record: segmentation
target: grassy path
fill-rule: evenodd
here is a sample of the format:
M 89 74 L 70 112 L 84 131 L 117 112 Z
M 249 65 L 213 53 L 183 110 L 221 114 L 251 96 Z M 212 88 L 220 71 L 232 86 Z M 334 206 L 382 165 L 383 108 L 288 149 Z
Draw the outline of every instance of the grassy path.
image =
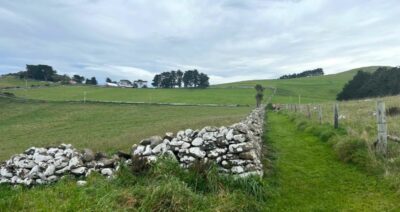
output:
M 369 176 L 350 165 L 345 164 L 337 160 L 330 147 L 311 135 L 297 130 L 295 126 L 286 116 L 273 113 L 268 113 L 267 141 L 275 150 L 276 157 L 275 166 L 275 173 L 269 180 L 270 189 L 271 195 L 268 202 L 267 209 L 273 211 L 400 211 L 400 198 L 395 196 L 394 191 L 389 189 L 388 185 L 381 180 L 373 176 Z

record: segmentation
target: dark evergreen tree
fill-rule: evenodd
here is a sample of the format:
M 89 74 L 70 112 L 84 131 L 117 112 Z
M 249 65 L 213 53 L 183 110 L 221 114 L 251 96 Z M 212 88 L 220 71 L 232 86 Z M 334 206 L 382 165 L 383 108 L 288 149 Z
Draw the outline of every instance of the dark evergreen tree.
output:
M 84 76 L 77 75 L 73 75 L 72 81 L 73 80 L 78 83 L 80 84 L 83 83 L 84 79 L 85 80 Z

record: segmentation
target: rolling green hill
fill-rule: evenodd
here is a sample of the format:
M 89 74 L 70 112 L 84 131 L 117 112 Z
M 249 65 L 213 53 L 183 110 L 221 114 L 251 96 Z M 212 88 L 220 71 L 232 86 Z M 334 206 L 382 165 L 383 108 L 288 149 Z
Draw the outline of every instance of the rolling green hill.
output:
M 207 89 L 145 89 L 111 88 L 88 86 L 60 86 L 48 87 L 37 89 L 29 89 L 11 90 L 16 96 L 28 98 L 52 101 L 76 101 L 83 100 L 85 91 L 87 100 L 100 101 L 116 101 L 133 102 L 156 103 L 173 103 L 196 104 L 230 104 L 251 105 L 255 104 L 254 96 L 255 94 L 254 85 L 261 84 L 266 87 L 273 87 L 278 89 L 272 102 L 277 103 L 298 103 L 300 98 L 301 103 L 312 103 L 334 101 L 337 95 L 348 81 L 360 70 L 371 72 L 375 71 L 380 66 L 371 66 L 367 67 L 359 68 L 336 74 L 313 77 L 278 80 L 254 80 L 223 84 L 213 86 Z M 271 89 L 266 89 L 265 96 L 271 95 Z M 9 84 L 18 84 L 14 79 Z
M 274 87 L 278 89 L 276 95 L 273 99 L 273 102 L 280 103 L 298 103 L 298 97 L 300 94 L 302 103 L 317 102 L 331 101 L 335 100 L 337 94 L 349 80 L 351 80 L 356 73 L 360 70 L 371 72 L 375 71 L 380 66 L 371 66 L 369 67 L 365 67 L 354 69 L 336 74 L 322 76 L 303 78 L 287 79 L 281 80 L 277 79 L 271 80 L 255 80 L 230 83 L 217 85 L 213 87 L 220 88 L 254 87 L 257 83 L 267 87 Z
M 33 80 L 28 80 L 26 81 L 13 76 L 0 76 L 0 89 L 3 88 L 10 88 L 21 87 L 23 88 L 27 86 L 30 87 L 33 85 L 34 86 L 43 86 L 47 84 L 50 84 L 50 82 L 46 82 Z
M 18 96 L 34 99 L 64 101 L 74 101 L 83 100 L 85 91 L 86 93 L 87 100 L 102 101 L 115 101 L 134 102 L 157 103 L 175 103 L 198 104 L 230 104 L 255 105 L 254 95 L 256 91 L 252 88 L 248 89 L 235 88 L 223 89 L 219 88 L 197 89 L 143 89 L 121 88 L 110 88 L 91 86 L 59 86 L 55 87 L 49 87 L 37 89 L 24 89 L 9 91 Z M 265 95 L 269 95 L 271 91 L 267 90 Z

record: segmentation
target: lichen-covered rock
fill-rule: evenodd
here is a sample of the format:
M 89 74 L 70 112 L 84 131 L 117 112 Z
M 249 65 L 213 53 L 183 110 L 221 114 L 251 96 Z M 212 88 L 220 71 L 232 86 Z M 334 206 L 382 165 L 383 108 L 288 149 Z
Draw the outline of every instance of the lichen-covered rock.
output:
M 199 137 L 195 138 L 192 142 L 191 145 L 196 146 L 194 147 L 201 146 L 203 143 L 203 139 Z

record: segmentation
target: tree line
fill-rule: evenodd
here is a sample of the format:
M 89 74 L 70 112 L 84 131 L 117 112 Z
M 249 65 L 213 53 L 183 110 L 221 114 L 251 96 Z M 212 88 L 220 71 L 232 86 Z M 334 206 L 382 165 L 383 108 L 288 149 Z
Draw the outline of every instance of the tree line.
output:
M 177 87 L 181 88 L 182 86 L 186 88 L 192 87 L 195 88 L 204 88 L 209 87 L 209 78 L 206 74 L 198 72 L 199 71 L 195 69 L 193 70 L 188 70 L 184 72 L 180 70 L 167 72 L 164 72 L 160 74 L 156 74 L 153 79 L 152 86 L 158 88 L 173 88 Z
M 96 77 L 86 78 L 86 80 L 84 76 L 76 75 L 74 75 L 71 77 L 65 74 L 63 75 L 58 74 L 56 70 L 51 66 L 47 65 L 40 64 L 38 65 L 26 65 L 26 70 L 15 73 L 11 73 L 7 75 L 13 76 L 17 76 L 21 79 L 32 79 L 42 81 L 59 82 L 62 84 L 70 84 L 71 80 L 74 81 L 79 84 L 83 84 L 96 85 L 98 84 Z
M 380 67 L 373 73 L 366 72 L 362 71 L 358 71 L 356 75 L 346 84 L 341 92 L 337 96 L 337 100 L 343 100 L 356 99 L 370 97 L 375 97 L 400 94 L 400 67 Z
M 322 68 L 318 68 L 316 69 L 304 71 L 300 73 L 296 74 L 297 73 L 286 75 L 282 75 L 284 76 L 279 77 L 279 79 L 285 79 L 300 78 L 305 77 L 320 76 L 324 75 L 323 69 Z

